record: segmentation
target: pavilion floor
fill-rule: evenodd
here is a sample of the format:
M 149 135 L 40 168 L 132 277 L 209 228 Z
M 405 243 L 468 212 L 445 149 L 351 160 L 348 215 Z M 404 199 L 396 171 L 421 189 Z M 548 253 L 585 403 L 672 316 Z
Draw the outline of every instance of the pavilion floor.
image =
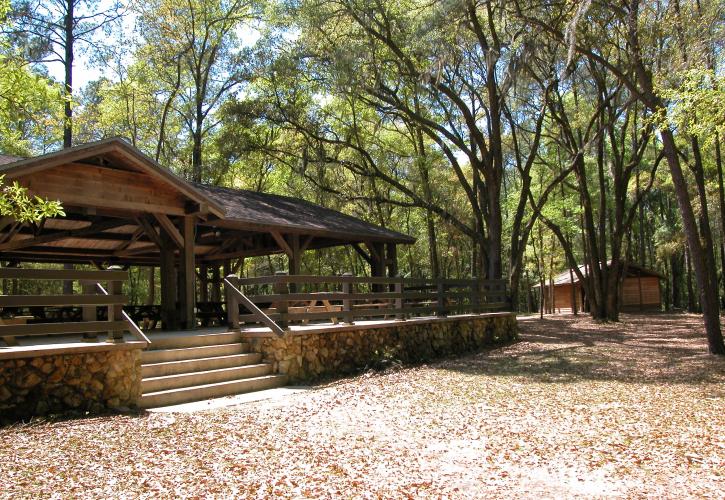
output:
M 375 329 L 400 323 L 413 324 L 431 324 L 444 321 L 452 321 L 465 318 L 486 317 L 492 317 L 511 314 L 509 313 L 488 313 L 452 315 L 443 317 L 429 316 L 410 318 L 405 320 L 391 319 L 382 319 L 360 320 L 351 324 L 340 322 L 336 324 L 331 322 L 319 322 L 289 325 L 289 334 L 294 336 L 318 333 L 366 330 Z M 201 327 L 191 330 L 174 330 L 148 329 L 144 331 L 153 345 L 154 340 L 168 339 L 180 337 L 200 336 L 218 334 L 230 331 L 227 326 L 217 326 L 213 327 Z M 60 335 L 21 337 L 16 338 L 19 347 L 26 346 L 55 345 L 84 342 L 81 334 L 75 335 Z M 255 325 L 242 325 L 241 330 L 242 338 L 258 338 L 271 337 L 275 335 L 268 327 Z M 124 341 L 136 341 L 132 334 L 125 332 Z M 98 342 L 105 342 L 105 333 L 101 332 L 98 336 Z M 1 345 L 0 349 L 7 349 Z

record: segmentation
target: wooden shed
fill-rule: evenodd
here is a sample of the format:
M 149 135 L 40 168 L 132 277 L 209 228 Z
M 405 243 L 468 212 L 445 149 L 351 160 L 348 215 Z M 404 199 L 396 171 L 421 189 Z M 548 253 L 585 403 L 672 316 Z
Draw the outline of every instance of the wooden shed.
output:
M 660 310 L 661 305 L 661 290 L 660 281 L 664 277 L 657 272 L 629 262 L 626 266 L 626 275 L 621 286 L 621 310 L 628 311 Z M 566 270 L 553 278 L 552 283 L 547 283 L 544 288 L 544 310 L 556 313 L 573 313 L 572 302 L 574 296 L 574 306 L 577 311 L 583 311 L 586 304 L 585 294 L 576 273 L 572 270 Z M 588 273 L 587 266 L 582 265 L 578 268 L 585 277 Z M 553 285 L 553 294 L 550 286 Z M 534 288 L 540 288 L 539 284 Z

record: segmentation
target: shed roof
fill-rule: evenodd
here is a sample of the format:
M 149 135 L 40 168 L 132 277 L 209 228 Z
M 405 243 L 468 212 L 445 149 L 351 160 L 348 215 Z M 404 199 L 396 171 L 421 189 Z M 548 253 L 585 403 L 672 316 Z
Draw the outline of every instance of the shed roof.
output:
M 637 277 L 635 276 L 664 278 L 661 274 L 655 271 L 633 263 L 626 263 L 627 273 L 627 277 Z M 553 277 L 553 286 L 560 286 L 575 283 L 579 283 L 579 279 L 576 273 L 569 270 L 567 270 Z M 588 265 L 583 264 L 578 266 L 579 270 L 583 275 L 587 276 L 588 272 Z M 611 261 L 607 261 L 607 266 L 611 266 Z M 541 286 L 538 284 L 533 287 Z
M 375 225 L 345 214 L 301 199 L 240 189 L 212 186 L 194 183 L 195 187 L 222 206 L 225 212 L 224 220 L 263 227 L 272 227 L 287 231 L 294 231 L 355 239 L 374 239 L 400 243 L 414 243 L 416 238 Z

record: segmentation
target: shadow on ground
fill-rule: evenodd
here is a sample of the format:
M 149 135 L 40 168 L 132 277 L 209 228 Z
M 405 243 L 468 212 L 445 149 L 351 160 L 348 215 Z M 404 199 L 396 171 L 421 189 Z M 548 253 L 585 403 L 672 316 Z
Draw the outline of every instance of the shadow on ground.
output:
M 436 368 L 480 375 L 521 377 L 546 382 L 566 383 L 581 380 L 614 380 L 622 382 L 682 384 L 694 385 L 725 380 L 725 357 L 708 355 L 701 316 L 688 314 L 654 314 L 642 315 L 628 314 L 618 323 L 599 323 L 586 316 L 563 315 L 546 317 L 542 319 L 532 317 L 519 320 L 520 341 L 512 345 L 436 364 Z

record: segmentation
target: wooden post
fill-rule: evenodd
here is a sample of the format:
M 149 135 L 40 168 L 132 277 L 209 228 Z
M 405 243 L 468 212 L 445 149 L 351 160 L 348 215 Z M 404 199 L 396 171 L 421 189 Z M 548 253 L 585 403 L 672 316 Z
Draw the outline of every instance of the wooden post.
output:
M 97 307 L 92 305 L 82 305 L 82 320 L 85 322 L 97 321 Z M 96 289 L 95 282 L 89 281 L 81 281 L 82 293 L 90 295 L 96 293 Z M 82 338 L 83 342 L 97 342 L 97 332 L 85 332 Z
M 148 284 L 149 288 L 149 292 L 147 298 L 147 304 L 152 306 L 155 302 L 155 267 L 150 265 L 149 270 L 149 280 Z
M 437 307 L 436 316 L 446 316 L 446 310 L 444 302 L 444 294 L 445 290 L 444 285 L 440 278 L 437 282 Z
M 287 318 L 288 306 L 288 301 L 284 299 L 277 302 L 276 307 L 277 312 L 280 314 L 280 318 L 276 323 L 283 329 L 287 328 L 288 324 Z M 279 282 L 274 284 L 273 288 L 274 294 L 289 294 L 289 289 L 288 284 L 283 282 Z M 287 276 L 287 272 L 279 271 L 274 274 L 279 277 L 283 276 Z
M 354 320 L 354 317 L 352 309 L 352 301 L 348 299 L 343 299 L 342 304 L 343 321 L 349 324 L 353 324 Z M 344 282 L 342 285 L 342 294 L 352 294 L 352 283 Z M 346 277 L 351 277 L 354 275 L 351 273 L 345 273 L 341 276 Z
M 299 234 L 292 234 L 290 237 L 290 245 L 292 252 L 288 259 L 289 261 L 289 275 L 299 275 L 300 273 L 301 256 L 300 245 L 300 238 Z M 289 293 L 297 293 L 297 285 L 293 283 L 289 283 Z
M 239 313 L 239 302 L 236 294 L 231 290 L 229 286 L 225 284 L 224 288 L 225 292 L 225 296 L 227 319 L 228 327 L 232 330 L 236 331 L 240 330 Z M 235 286 L 239 285 L 237 276 L 233 275 L 227 275 L 226 279 Z
M 471 313 L 479 313 L 481 310 L 481 286 L 480 282 L 476 276 L 472 277 L 471 291 L 471 295 L 470 299 L 471 303 Z
M 122 304 L 108 305 L 108 322 L 119 321 L 123 320 L 122 311 Z M 120 343 L 124 342 L 123 334 L 123 330 L 109 330 L 107 342 L 112 343 Z M 108 293 L 111 295 L 122 295 L 122 287 L 123 283 L 120 281 L 108 281 Z
M 394 293 L 401 295 L 395 298 L 396 320 L 405 320 L 406 316 L 402 311 L 404 302 L 402 297 L 403 289 L 404 291 L 403 282 L 403 278 L 400 276 L 396 276 L 396 281 L 394 285 Z
M 292 253 L 289 257 L 289 275 L 298 275 L 300 272 L 301 257 L 300 242 L 300 234 L 290 234 L 290 245 Z
M 177 279 L 174 253 L 175 247 L 169 236 L 163 231 L 161 231 L 160 262 L 161 296 L 161 316 L 163 328 L 167 330 L 173 330 L 178 329 L 178 316 L 176 308 L 177 287 L 176 284 Z
M 195 235 L 195 216 L 184 216 L 183 221 L 183 248 L 181 252 L 180 267 L 180 294 L 179 298 L 180 304 L 180 310 L 182 317 L 182 327 L 188 330 L 196 328 L 195 311 L 195 293 L 196 285 L 194 245 Z
M 221 298 L 220 291 L 220 270 L 219 265 L 215 264 L 212 269 L 212 282 L 213 282 L 211 294 L 211 302 L 220 302 Z
M 200 302 L 209 302 L 209 287 L 208 268 L 206 264 L 204 264 L 199 266 L 201 279 L 200 278 L 199 298 Z
M 386 261 L 388 272 L 388 277 L 398 277 L 397 247 L 396 243 L 387 243 L 386 246 Z

